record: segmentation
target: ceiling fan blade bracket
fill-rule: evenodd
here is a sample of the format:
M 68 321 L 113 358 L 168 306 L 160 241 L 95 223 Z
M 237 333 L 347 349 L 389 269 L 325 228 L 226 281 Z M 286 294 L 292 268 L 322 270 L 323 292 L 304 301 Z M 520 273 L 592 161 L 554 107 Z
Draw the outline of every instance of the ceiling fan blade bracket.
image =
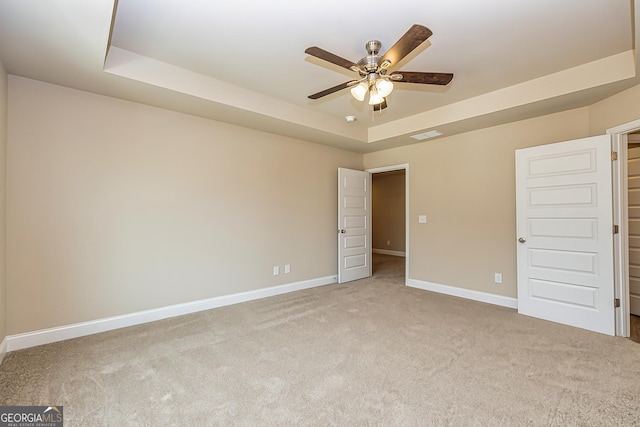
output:
M 367 72 L 363 67 L 358 64 L 351 67 L 350 66 L 350 70 L 355 72 L 359 74 L 362 78 L 363 77 L 367 74 Z
M 362 78 L 364 79 L 350 81 L 346 83 L 347 85 L 347 87 L 352 87 L 357 85 L 367 80 L 366 78 Z

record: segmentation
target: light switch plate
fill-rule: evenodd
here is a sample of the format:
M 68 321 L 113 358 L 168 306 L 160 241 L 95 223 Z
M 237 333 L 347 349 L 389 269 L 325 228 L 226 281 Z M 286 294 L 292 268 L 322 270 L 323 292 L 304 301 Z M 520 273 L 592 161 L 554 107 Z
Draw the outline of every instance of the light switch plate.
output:
M 279 266 L 274 266 L 273 269 L 273 275 L 275 276 L 279 275 Z
M 418 220 L 419 223 L 425 223 L 427 222 L 427 218 L 426 215 L 419 215 Z

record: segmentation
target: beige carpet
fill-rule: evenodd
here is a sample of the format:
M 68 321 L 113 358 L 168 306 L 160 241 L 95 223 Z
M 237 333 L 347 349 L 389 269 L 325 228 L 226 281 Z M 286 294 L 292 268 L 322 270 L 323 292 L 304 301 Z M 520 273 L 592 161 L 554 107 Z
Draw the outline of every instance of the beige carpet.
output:
M 378 257 L 373 278 L 342 285 L 331 285 L 154 323 L 10 353 L 0 367 L 0 405 L 64 405 L 65 426 L 304 425 L 416 425 L 488 426 L 507 425 L 607 426 L 640 425 L 640 345 L 626 339 L 614 338 L 519 315 L 513 310 L 427 292 L 402 286 L 402 268 L 393 257 Z

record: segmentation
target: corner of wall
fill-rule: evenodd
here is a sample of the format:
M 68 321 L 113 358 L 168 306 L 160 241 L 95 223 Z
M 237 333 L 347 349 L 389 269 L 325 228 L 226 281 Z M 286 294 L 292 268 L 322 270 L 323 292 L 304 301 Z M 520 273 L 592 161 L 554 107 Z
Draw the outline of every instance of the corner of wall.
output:
M 7 338 L 5 337 L 0 343 L 0 364 L 2 363 L 7 352 L 8 345 L 7 342 Z
M 598 135 L 605 134 L 608 129 L 640 119 L 640 105 L 637 101 L 640 97 L 640 84 L 629 88 L 593 104 L 588 107 L 589 135 L 593 136 Z
M 0 60 L 0 362 L 1 364 L 7 350 L 6 333 L 6 309 L 7 305 L 6 298 L 6 278 L 5 247 L 6 215 L 5 217 L 6 201 L 6 151 L 7 143 L 8 113 L 8 76 Z

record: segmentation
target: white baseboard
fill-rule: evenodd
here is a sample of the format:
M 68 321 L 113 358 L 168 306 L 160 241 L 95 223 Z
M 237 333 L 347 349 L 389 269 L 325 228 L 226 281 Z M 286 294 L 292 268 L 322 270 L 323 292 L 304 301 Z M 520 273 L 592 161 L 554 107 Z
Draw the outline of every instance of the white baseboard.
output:
M 0 344 L 0 364 L 1 364 L 7 352 L 7 348 L 8 344 L 7 337 L 5 337 Z
M 372 249 L 372 253 L 379 254 L 395 256 L 401 257 L 405 257 L 406 253 L 402 251 L 396 251 L 381 249 Z
M 319 278 L 261 289 L 174 305 L 79 323 L 13 335 L 7 336 L 3 343 L 5 351 L 13 351 L 50 343 L 84 336 L 112 330 L 146 323 L 178 316 L 254 300 L 330 284 L 337 283 L 337 276 L 329 276 L 327 277 Z
M 496 305 L 517 309 L 517 298 L 508 297 L 477 291 L 445 285 L 433 283 L 412 279 L 407 279 L 407 286 L 448 295 L 454 296 Z

